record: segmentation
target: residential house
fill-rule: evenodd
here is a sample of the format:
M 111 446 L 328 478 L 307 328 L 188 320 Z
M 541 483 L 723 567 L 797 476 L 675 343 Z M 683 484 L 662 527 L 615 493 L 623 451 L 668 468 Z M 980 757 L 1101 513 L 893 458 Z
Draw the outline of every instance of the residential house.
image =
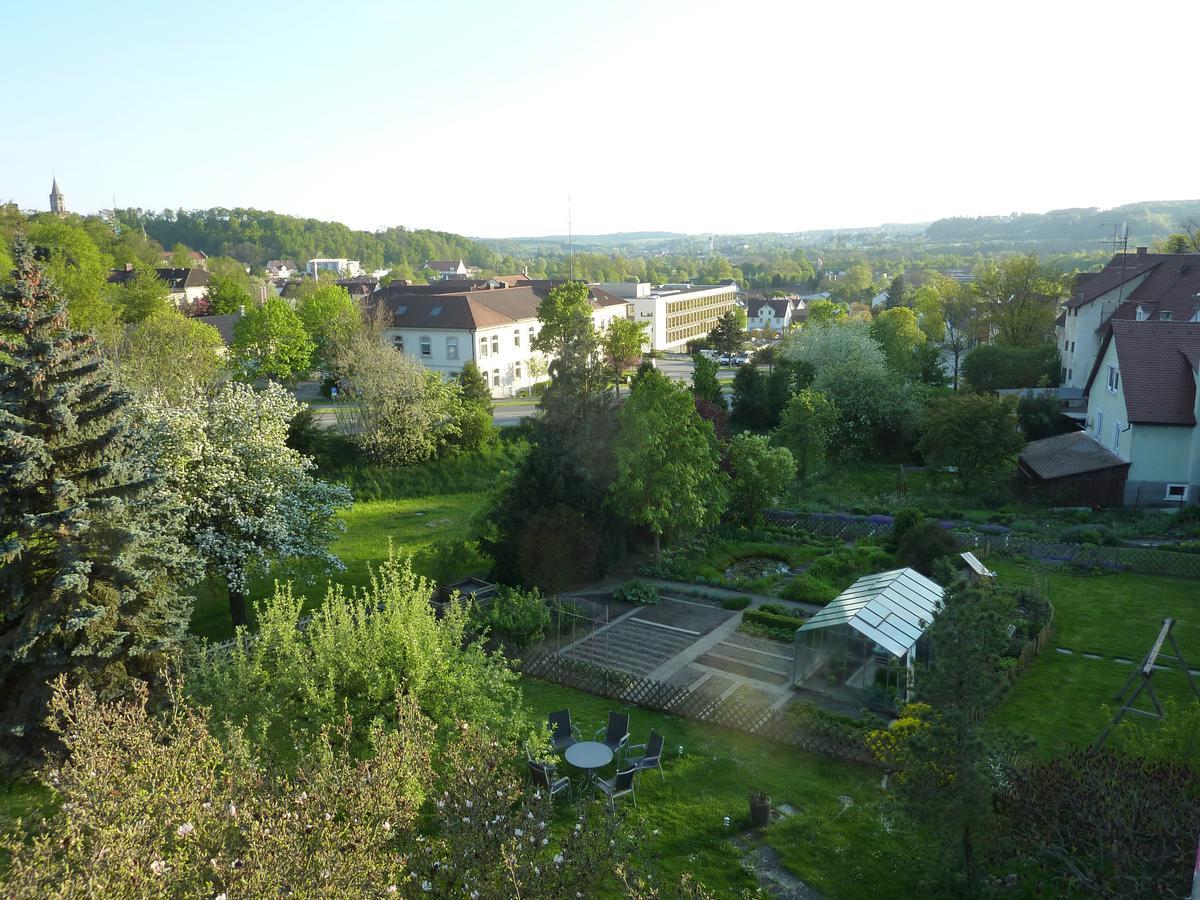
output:
M 1197 378 L 1200 371 L 1200 322 L 1158 318 L 1139 320 L 1135 318 L 1112 317 L 1084 387 L 1087 398 L 1087 430 L 1099 443 L 1130 464 L 1125 487 L 1125 504 L 1139 506 L 1170 506 L 1196 503 L 1200 477 L 1200 430 L 1197 426 Z M 1151 302 L 1145 294 L 1140 302 Z
M 335 284 L 343 288 L 353 297 L 357 299 L 367 298 L 379 288 L 379 279 L 369 275 L 360 275 L 358 276 L 338 279 Z
M 269 260 L 266 266 L 266 271 L 269 278 L 273 280 L 278 279 L 286 280 L 301 273 L 295 262 L 291 260 Z
M 462 259 L 456 260 L 429 260 L 424 263 L 423 270 L 433 273 L 440 280 L 468 279 L 476 270 L 466 265 Z
M 383 338 L 392 346 L 448 377 L 457 376 L 467 360 L 474 360 L 487 381 L 493 397 L 510 397 L 544 379 L 549 360 L 531 345 L 542 327 L 537 317 L 538 307 L 555 282 L 539 281 L 527 285 L 505 288 L 482 286 L 465 290 L 449 290 L 442 286 L 389 285 L 374 295 L 391 316 Z M 592 289 L 593 323 L 601 329 L 616 316 L 628 316 L 628 302 L 598 289 Z
M 1058 321 L 1056 331 L 1061 363 L 1062 385 L 1082 389 L 1088 381 L 1102 344 L 1106 340 L 1108 322 L 1113 319 L 1169 321 L 1196 321 L 1200 303 L 1200 257 L 1184 254 L 1150 254 L 1144 246 L 1134 252 L 1115 255 L 1102 271 L 1078 278 L 1075 290 Z
M 339 277 L 354 277 L 362 274 L 361 261 L 344 258 L 316 258 L 307 261 L 305 270 L 309 277 L 317 277 L 320 272 L 333 272 Z
M 168 298 L 173 304 L 182 309 L 190 308 L 197 301 L 207 296 L 209 277 L 208 272 L 201 268 L 156 268 L 156 273 L 159 279 L 166 283 L 168 290 Z M 123 284 L 134 277 L 135 272 L 132 264 L 126 264 L 125 268 L 112 270 L 107 280 L 112 284 Z
M 202 251 L 190 250 L 188 253 L 191 268 L 207 269 L 208 256 Z M 158 265 L 165 268 L 172 267 L 174 254 L 170 251 L 164 251 L 159 260 Z
M 795 309 L 804 307 L 803 302 L 789 297 L 776 297 L 749 301 L 747 307 L 747 328 L 751 331 L 768 331 L 780 333 L 787 331 L 793 325 Z

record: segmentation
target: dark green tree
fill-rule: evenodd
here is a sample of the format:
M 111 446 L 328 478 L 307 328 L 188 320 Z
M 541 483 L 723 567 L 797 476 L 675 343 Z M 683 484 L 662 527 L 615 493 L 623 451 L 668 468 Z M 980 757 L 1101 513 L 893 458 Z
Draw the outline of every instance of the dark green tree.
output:
M 942 397 L 928 406 L 922 414 L 922 435 L 916 446 L 928 464 L 953 468 L 961 484 L 977 486 L 982 482 L 998 479 L 1013 469 L 1015 456 L 1026 442 L 1018 426 L 1015 398 L 965 394 Z
M 911 306 L 911 300 L 909 287 L 902 274 L 896 276 L 892 281 L 888 289 L 887 306 L 891 308 Z
M 747 317 L 745 311 L 739 308 L 735 308 L 728 311 L 721 316 L 707 337 L 709 345 L 723 355 L 737 353 L 745 346 L 749 338 L 746 328 Z
M 732 387 L 732 409 L 730 417 L 730 427 L 734 430 L 757 429 L 766 418 L 766 379 L 758 369 L 751 365 L 740 366 L 735 374 Z
M 458 414 L 458 434 L 453 443 L 464 452 L 478 452 L 494 445 L 497 439 L 497 431 L 493 418 L 492 400 L 486 381 L 474 360 L 468 360 L 457 378 L 462 391 L 462 400 Z
M 177 586 L 200 575 L 195 561 L 181 543 L 182 511 L 169 505 L 156 477 L 144 465 L 128 396 L 115 390 L 92 337 L 69 328 L 67 307 L 23 238 L 14 241 L 14 281 L 0 292 L 0 748 L 9 760 L 34 755 L 48 739 L 45 721 L 52 680 L 64 675 L 70 685 L 88 684 L 106 698 L 125 695 L 138 679 L 156 684 L 186 635 L 192 600 L 177 593 Z
M 543 325 L 534 348 L 555 356 L 548 369 L 552 379 L 542 398 L 540 415 L 532 422 L 531 447 L 509 483 L 499 491 L 494 504 L 480 520 L 480 548 L 494 560 L 494 574 L 497 580 L 555 591 L 601 575 L 624 551 L 624 530 L 618 517 L 604 505 L 616 473 L 612 446 L 616 428 L 615 408 L 584 284 L 570 283 L 551 289 L 538 312 Z

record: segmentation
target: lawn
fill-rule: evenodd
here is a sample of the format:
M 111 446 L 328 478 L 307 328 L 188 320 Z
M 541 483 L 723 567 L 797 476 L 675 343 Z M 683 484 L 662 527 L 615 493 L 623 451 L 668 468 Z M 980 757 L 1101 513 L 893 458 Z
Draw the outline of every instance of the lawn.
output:
M 637 857 L 668 896 L 683 872 L 691 873 L 718 896 L 734 896 L 757 883 L 742 865 L 743 857 L 764 842 L 778 853 L 784 867 L 829 897 L 905 896 L 916 893 L 918 841 L 907 827 L 889 830 L 887 808 L 877 771 L 830 760 L 752 736 L 634 707 L 630 711 L 633 742 L 644 741 L 653 727 L 666 737 L 665 783 L 653 771 L 637 776 L 638 805 L 624 807 L 628 825 L 641 835 Z M 525 706 L 539 719 L 552 709 L 567 707 L 585 739 L 604 722 L 611 701 L 527 677 L 522 682 Z M 756 834 L 749 826 L 748 794 L 751 789 L 767 790 L 776 806 L 788 803 L 797 813 Z M 561 774 L 577 775 L 564 763 Z M 722 825 L 725 815 L 731 819 L 729 830 Z
M 1175 637 L 1193 669 L 1200 666 L 1200 613 L 1196 609 L 1197 583 L 1189 580 L 1126 573 L 1091 576 L 1037 573 L 1046 579 L 1056 618 L 1056 633 L 1051 643 L 1024 673 L 991 721 L 1031 736 L 1037 743 L 1037 751 L 1048 754 L 1094 741 L 1112 715 L 1107 709 L 1133 668 L 1113 661 L 1112 656 L 1140 662 L 1157 635 L 1164 616 L 1176 617 Z M 1176 671 L 1159 671 L 1152 681 L 1160 699 L 1188 697 L 1184 677 Z M 990 560 L 1001 577 L 1028 579 L 1031 571 L 1013 562 Z M 1154 727 L 1154 721 L 1131 716 L 1131 727 Z M 1069 655 L 1056 652 L 1058 646 L 1074 651 Z M 1086 658 L 1084 652 L 1100 655 L 1101 659 Z

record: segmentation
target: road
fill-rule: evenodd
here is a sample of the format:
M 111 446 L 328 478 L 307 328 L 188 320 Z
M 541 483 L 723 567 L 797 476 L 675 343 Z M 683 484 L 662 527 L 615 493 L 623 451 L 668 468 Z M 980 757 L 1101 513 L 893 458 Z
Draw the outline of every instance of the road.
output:
M 503 399 L 495 402 L 493 409 L 493 422 L 500 427 L 516 426 L 525 418 L 534 414 L 537 409 L 537 402 L 532 400 Z M 656 367 L 665 375 L 675 381 L 690 383 L 694 366 L 690 357 L 680 356 L 654 360 Z M 310 389 L 300 397 L 313 404 L 315 422 L 322 427 L 331 428 L 337 425 L 337 414 L 331 402 Z M 733 368 L 720 368 L 718 378 L 723 381 L 731 380 L 737 370 Z M 302 385 L 298 391 L 298 396 L 306 385 Z M 729 395 L 729 389 L 726 385 L 725 392 Z

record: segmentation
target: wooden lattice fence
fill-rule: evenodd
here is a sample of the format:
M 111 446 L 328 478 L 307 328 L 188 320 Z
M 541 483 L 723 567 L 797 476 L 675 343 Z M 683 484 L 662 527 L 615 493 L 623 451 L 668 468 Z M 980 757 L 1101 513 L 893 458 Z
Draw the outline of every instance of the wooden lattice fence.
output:
M 759 697 L 732 691 L 716 696 L 654 679 L 635 676 L 583 661 L 566 658 L 549 651 L 538 650 L 526 655 L 523 670 L 526 674 L 627 704 L 689 718 L 801 748 L 808 751 L 859 764 L 877 766 L 877 761 L 862 743 L 846 737 L 822 734 L 792 719 L 785 711 L 773 708 L 770 702 Z

